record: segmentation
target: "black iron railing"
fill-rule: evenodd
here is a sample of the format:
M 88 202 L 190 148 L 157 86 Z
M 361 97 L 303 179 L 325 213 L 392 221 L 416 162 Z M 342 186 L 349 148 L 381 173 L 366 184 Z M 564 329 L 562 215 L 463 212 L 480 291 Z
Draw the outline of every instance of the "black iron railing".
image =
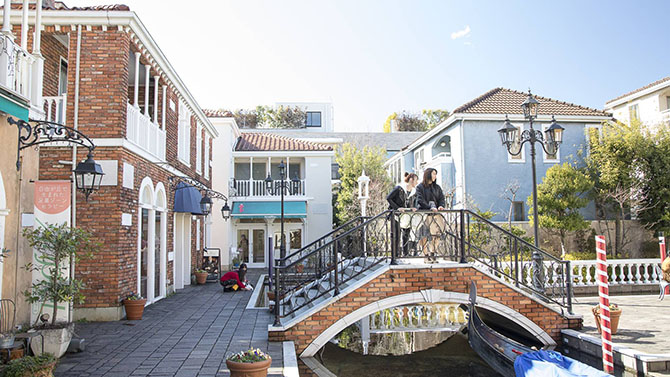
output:
M 278 304 L 275 308 L 276 324 L 280 323 L 280 318 L 289 316 L 325 297 L 336 294 L 353 279 L 383 262 L 397 263 L 399 259 L 422 258 L 428 262 L 449 261 L 474 264 L 486 269 L 498 278 L 572 312 L 571 303 L 570 264 L 536 248 L 512 230 L 506 229 L 469 210 L 421 211 L 389 211 L 370 218 L 357 218 L 299 250 L 275 261 L 274 289 Z M 534 275 L 543 277 L 543 286 L 539 290 L 532 281 Z

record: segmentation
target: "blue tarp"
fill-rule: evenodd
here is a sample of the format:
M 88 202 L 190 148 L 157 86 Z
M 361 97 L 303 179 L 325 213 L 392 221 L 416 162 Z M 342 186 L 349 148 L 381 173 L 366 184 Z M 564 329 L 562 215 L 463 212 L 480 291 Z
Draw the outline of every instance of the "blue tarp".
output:
M 514 363 L 515 372 L 517 377 L 605 377 L 610 375 L 606 373 L 554 351 L 539 350 L 534 352 L 525 353 L 517 357 Z
M 201 215 L 203 214 L 201 210 L 200 203 L 202 196 L 196 188 L 188 184 L 181 182 L 177 184 L 175 191 L 174 204 L 173 212 L 189 213 L 196 215 Z

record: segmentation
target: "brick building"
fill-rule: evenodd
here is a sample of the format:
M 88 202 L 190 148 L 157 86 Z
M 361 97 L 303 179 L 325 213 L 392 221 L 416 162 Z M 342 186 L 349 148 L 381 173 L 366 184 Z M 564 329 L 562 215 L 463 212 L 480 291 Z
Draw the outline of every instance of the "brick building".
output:
M 174 212 L 175 192 L 167 180 L 171 176 L 189 177 L 210 188 L 210 172 L 211 140 L 218 134 L 135 13 L 123 5 L 71 8 L 59 2 L 44 1 L 41 17 L 41 53 L 44 59 L 43 92 L 45 118 L 75 128 L 91 138 L 96 147 L 95 158 L 105 172 L 101 189 L 91 195 L 87 202 L 80 192 L 72 199 L 72 225 L 89 230 L 103 245 L 101 252 L 76 266 L 76 276 L 84 280 L 86 302 L 74 309 L 74 319 L 117 320 L 125 316 L 120 300 L 132 292 L 139 292 L 150 304 L 189 284 L 193 270 L 201 264 L 205 221 L 193 215 L 198 209 L 188 212 Z M 70 179 L 73 165 L 85 157 L 87 149 L 68 146 L 47 146 L 39 149 L 39 180 Z M 13 4 L 11 18 L 15 35 L 21 35 L 21 4 Z M 34 9 L 29 12 L 30 36 L 34 28 Z

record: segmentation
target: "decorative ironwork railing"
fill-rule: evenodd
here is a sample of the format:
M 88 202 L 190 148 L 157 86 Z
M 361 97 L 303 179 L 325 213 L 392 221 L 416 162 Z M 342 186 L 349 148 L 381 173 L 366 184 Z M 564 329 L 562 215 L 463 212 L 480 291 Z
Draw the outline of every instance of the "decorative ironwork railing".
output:
M 468 210 L 424 211 L 389 211 L 350 225 L 350 229 L 343 230 L 335 234 L 331 233 L 284 258 L 276 259 L 274 271 L 274 290 L 279 304 L 275 306 L 276 324 L 281 317 L 286 317 L 324 297 L 338 294 L 342 286 L 383 262 L 397 263 L 397 259 L 421 258 L 433 262 L 448 260 L 474 264 L 486 269 L 498 278 L 571 312 L 571 274 L 570 261 L 563 261 L 535 247 L 517 235 Z

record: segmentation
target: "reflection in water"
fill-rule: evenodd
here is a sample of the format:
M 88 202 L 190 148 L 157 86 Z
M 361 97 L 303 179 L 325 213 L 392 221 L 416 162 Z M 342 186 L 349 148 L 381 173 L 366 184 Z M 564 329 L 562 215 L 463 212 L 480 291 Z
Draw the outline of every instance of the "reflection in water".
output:
M 325 366 L 332 372 L 340 377 L 359 376 L 371 377 L 402 376 L 410 377 L 443 376 L 478 376 L 485 377 L 498 375 L 470 348 L 465 335 L 458 333 L 436 347 L 409 355 L 395 356 L 377 356 L 371 355 L 365 356 L 361 354 L 343 349 L 331 343 L 327 343 L 320 361 Z

